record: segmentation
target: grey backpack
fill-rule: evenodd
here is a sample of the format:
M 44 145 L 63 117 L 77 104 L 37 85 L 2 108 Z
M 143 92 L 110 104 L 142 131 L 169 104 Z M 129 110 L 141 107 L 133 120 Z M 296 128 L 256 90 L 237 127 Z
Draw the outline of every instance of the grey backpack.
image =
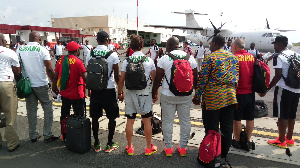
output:
M 107 59 L 113 52 L 114 51 L 109 51 L 104 57 L 102 56 L 95 56 L 93 51 L 91 51 L 92 58 L 89 60 L 87 69 L 87 73 L 86 88 L 90 90 L 101 90 L 106 89 L 108 84 L 108 80 L 111 75 L 113 71 L 111 72 L 109 76 L 108 75 L 108 68 Z

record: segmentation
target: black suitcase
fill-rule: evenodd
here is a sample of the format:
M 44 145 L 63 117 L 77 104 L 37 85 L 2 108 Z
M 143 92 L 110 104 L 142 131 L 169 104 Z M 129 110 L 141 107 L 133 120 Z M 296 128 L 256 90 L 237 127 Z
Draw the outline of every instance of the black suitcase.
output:
M 85 109 L 85 113 L 84 116 L 82 116 L 70 115 L 66 120 L 66 148 L 77 153 L 83 153 L 88 152 L 91 148 L 91 123 L 89 118 L 86 118 L 86 103 L 84 102 Z
M 255 103 L 254 119 L 255 118 L 259 118 L 264 117 L 268 115 L 268 108 L 266 103 L 262 100 L 256 100 Z

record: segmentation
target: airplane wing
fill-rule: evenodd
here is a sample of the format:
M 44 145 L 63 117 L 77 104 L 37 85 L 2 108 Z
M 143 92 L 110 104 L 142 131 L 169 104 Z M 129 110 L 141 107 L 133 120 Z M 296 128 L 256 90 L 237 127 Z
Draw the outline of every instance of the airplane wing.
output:
M 203 29 L 202 27 L 197 27 L 183 26 L 173 26 L 159 25 L 144 25 L 144 27 L 150 27 L 159 28 L 174 29 L 189 30 L 198 30 L 196 31 L 200 30 L 204 30 Z
M 286 32 L 293 31 L 297 31 L 295 30 L 280 30 L 278 29 L 279 32 Z

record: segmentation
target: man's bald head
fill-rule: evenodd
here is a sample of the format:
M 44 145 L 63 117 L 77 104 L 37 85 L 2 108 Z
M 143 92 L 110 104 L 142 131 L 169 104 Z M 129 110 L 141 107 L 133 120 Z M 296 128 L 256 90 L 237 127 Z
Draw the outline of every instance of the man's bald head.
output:
M 233 54 L 237 54 L 235 53 L 241 50 L 244 50 L 245 46 L 245 43 L 243 39 L 239 38 L 237 39 L 233 42 L 231 46 L 231 50 Z
M 176 37 L 172 37 L 168 39 L 166 46 L 166 51 L 169 52 L 173 51 L 174 50 L 179 48 L 179 39 Z
M 6 40 L 4 34 L 0 33 L 0 46 L 6 47 Z
M 31 32 L 29 35 L 29 42 L 36 42 L 41 43 L 41 41 L 40 34 L 37 32 Z

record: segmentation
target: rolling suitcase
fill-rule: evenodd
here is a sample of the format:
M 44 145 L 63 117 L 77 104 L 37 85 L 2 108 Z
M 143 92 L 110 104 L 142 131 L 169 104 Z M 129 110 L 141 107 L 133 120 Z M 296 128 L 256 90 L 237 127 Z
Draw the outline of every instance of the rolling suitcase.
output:
M 83 153 L 88 152 L 91 148 L 91 124 L 90 119 L 86 117 L 86 103 L 84 100 L 84 116 L 79 115 L 79 116 L 74 115 L 70 115 L 66 120 L 66 148 L 77 153 Z

